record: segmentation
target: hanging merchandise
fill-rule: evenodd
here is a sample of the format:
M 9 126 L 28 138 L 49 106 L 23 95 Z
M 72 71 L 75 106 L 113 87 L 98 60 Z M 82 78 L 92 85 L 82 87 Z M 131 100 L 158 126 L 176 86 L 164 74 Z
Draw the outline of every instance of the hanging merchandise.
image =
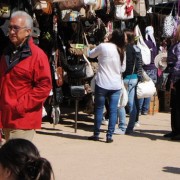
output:
M 80 14 L 79 11 L 75 11 L 70 9 L 68 10 L 62 10 L 61 13 L 62 17 L 62 21 L 67 22 L 74 22 L 78 21 L 78 18 Z
M 125 4 L 126 2 L 126 0 L 114 0 L 114 4 L 117 5 Z
M 9 18 L 10 16 L 11 8 L 10 7 L 10 3 L 5 2 L 7 3 L 5 3 L 1 2 L 0 5 L 0 18 Z
M 135 33 L 137 40 L 137 45 L 141 50 L 143 64 L 147 65 L 150 64 L 151 60 L 151 54 L 150 50 L 144 41 L 143 37 L 141 33 L 140 29 L 138 25 L 136 25 L 135 28 Z
M 145 0 L 133 0 L 134 11 L 134 15 L 137 16 L 146 16 L 146 5 Z
M 86 78 L 90 78 L 94 76 L 94 74 L 91 64 L 85 55 L 83 53 L 84 60 L 85 60 L 87 64 L 86 65 Z
M 163 24 L 163 35 L 161 36 L 165 37 L 169 38 L 167 37 L 172 37 L 175 29 L 175 21 L 173 16 L 172 15 L 172 14 L 174 7 L 175 4 L 174 4 L 172 9 L 169 15 L 165 17 Z
M 106 0 L 97 0 L 96 5 L 95 3 L 92 7 L 93 10 L 98 10 L 102 9 L 106 7 Z
M 96 5 L 97 1 L 98 0 L 84 0 L 84 4 L 87 5 Z
M 34 10 L 39 10 L 44 14 L 52 14 L 52 2 L 51 4 L 50 0 L 36 0 L 34 1 L 35 3 L 34 8 L 36 9 Z
M 60 9 L 63 10 L 71 9 L 74 10 L 81 10 L 79 9 L 85 5 L 84 2 L 84 0 L 52 0 L 53 3 L 57 2 Z
M 134 15 L 132 2 L 131 0 L 127 0 L 126 3 L 117 5 L 115 5 L 115 19 L 122 20 L 126 20 L 134 18 Z

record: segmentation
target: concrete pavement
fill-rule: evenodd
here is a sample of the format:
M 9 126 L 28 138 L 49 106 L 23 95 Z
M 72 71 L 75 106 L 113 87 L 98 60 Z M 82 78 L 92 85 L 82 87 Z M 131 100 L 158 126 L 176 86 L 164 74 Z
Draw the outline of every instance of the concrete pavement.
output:
M 99 136 L 102 138 L 100 142 L 88 141 L 87 137 L 92 135 L 93 121 L 92 115 L 88 115 L 81 112 L 78 118 L 78 128 L 77 133 L 74 133 L 74 113 L 73 111 L 66 114 L 62 114 L 62 122 L 53 129 L 53 125 L 47 122 L 43 122 L 41 130 L 38 130 L 33 142 L 36 144 L 40 151 L 41 155 L 48 159 L 52 163 L 56 180 L 133 180 L 180 180 L 180 141 L 171 141 L 163 137 L 164 134 L 170 131 L 170 113 L 158 113 L 154 115 L 140 116 L 141 127 L 136 128 L 136 132 L 133 136 L 123 135 L 113 135 L 114 142 L 110 144 L 105 143 L 105 139 L 107 126 L 103 125 L 101 126 L 102 132 Z

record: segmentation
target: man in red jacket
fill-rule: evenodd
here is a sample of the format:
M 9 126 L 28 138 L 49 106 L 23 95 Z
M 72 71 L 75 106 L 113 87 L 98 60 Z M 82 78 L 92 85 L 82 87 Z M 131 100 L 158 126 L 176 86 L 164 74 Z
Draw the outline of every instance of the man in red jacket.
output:
M 6 140 L 13 138 L 22 138 L 32 140 L 35 133 L 35 129 L 41 128 L 42 114 L 42 107 L 45 100 L 47 98 L 52 87 L 51 78 L 50 68 L 47 56 L 45 54 L 39 47 L 35 45 L 31 36 L 32 29 L 33 25 L 33 21 L 31 17 L 26 12 L 22 11 L 17 11 L 11 14 L 11 18 L 9 24 L 9 36 L 10 44 L 5 50 L 3 54 L 0 58 L 0 128 L 3 128 Z

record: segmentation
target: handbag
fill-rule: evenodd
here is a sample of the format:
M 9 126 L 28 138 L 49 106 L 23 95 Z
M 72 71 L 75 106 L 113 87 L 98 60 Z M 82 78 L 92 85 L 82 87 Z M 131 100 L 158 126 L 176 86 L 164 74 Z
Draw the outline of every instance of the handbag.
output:
M 57 76 L 56 81 L 57 86 L 59 87 L 63 85 L 63 68 L 60 66 L 56 68 L 56 72 Z
M 78 18 L 80 14 L 79 11 L 75 11 L 70 9 L 68 10 L 62 10 L 61 13 L 62 17 L 62 21 L 67 22 L 74 22 L 78 21 Z
M 141 50 L 143 64 L 147 65 L 150 64 L 151 60 L 151 53 L 149 48 L 144 41 L 144 40 L 139 27 L 137 24 L 135 27 L 135 33 L 137 37 L 137 45 Z
M 86 64 L 84 62 L 77 64 L 73 65 L 69 65 L 68 63 L 67 67 L 67 71 L 68 77 L 73 78 L 71 79 L 82 78 L 86 77 Z
M 94 74 L 91 64 L 85 55 L 83 54 L 84 59 L 86 62 L 86 77 L 84 78 L 90 78 L 94 76 Z
M 149 81 L 142 81 L 144 82 L 139 81 L 137 85 L 137 97 L 138 99 L 152 97 L 156 92 L 156 88 L 154 83 L 151 78 Z
M 84 85 L 81 85 L 77 86 L 70 86 L 70 88 L 71 96 L 75 98 L 80 98 L 84 96 L 85 94 L 85 90 Z
M 122 91 L 119 98 L 118 107 L 125 107 L 127 105 L 128 101 L 128 93 L 126 88 L 125 88 L 123 80 L 122 81 L 122 87 L 121 91 Z
M 134 15 L 137 16 L 146 16 L 146 7 L 145 0 L 133 0 L 134 11 Z
M 163 35 L 161 36 L 165 37 L 169 38 L 167 37 L 172 37 L 173 33 L 174 33 L 175 25 L 175 21 L 172 15 L 172 13 L 173 9 L 172 9 L 169 15 L 165 17 L 163 24 Z
M 41 10 L 43 14 L 52 14 L 52 2 L 51 4 L 50 0 L 35 0 L 35 9 L 37 10 Z
M 54 2 L 52 3 L 57 2 L 60 9 L 61 10 L 65 10 L 69 9 L 76 10 L 80 10 L 80 8 L 84 6 L 84 0 L 51 0 Z
M 126 20 L 134 18 L 133 5 L 132 7 L 131 0 L 127 0 L 127 2 L 123 4 L 115 5 L 115 18 L 119 20 Z
M 5 3 L 0 3 L 0 18 L 9 18 L 11 13 L 10 14 L 11 10 L 10 5 Z

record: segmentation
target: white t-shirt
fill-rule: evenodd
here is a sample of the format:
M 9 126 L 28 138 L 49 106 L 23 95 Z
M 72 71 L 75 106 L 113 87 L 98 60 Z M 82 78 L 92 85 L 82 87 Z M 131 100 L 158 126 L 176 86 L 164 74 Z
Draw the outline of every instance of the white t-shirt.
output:
M 121 73 L 125 71 L 126 67 L 126 58 L 125 54 L 127 53 L 124 53 L 124 58 L 122 66 L 121 65 L 120 57 L 118 51 L 117 52 L 117 47 L 115 44 L 111 43 L 102 43 L 88 53 L 90 58 L 94 58 L 97 57 L 98 59 L 98 70 L 96 74 L 96 84 L 100 87 L 110 90 L 116 90 L 121 89 L 121 81 L 122 83 L 121 77 Z

